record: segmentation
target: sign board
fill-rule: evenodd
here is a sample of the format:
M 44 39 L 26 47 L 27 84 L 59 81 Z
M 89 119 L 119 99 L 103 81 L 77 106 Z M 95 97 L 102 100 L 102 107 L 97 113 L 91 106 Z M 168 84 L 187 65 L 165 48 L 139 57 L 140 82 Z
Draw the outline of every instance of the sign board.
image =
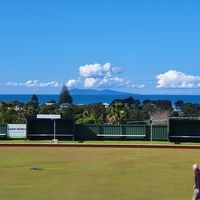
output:
M 37 117 L 39 119 L 61 119 L 61 115 L 51 114 L 38 114 Z
M 7 136 L 11 138 L 25 138 L 26 136 L 26 124 L 8 124 L 7 127 Z

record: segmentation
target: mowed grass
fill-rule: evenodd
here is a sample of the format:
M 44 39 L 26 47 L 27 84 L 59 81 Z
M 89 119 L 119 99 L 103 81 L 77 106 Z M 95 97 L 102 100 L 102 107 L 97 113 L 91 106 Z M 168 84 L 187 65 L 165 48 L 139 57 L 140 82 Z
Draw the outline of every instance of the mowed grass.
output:
M 173 145 L 178 146 L 185 145 L 200 146 L 200 143 L 196 142 L 187 142 L 177 143 L 166 141 L 151 141 L 127 140 L 96 140 L 80 141 L 64 140 L 60 140 L 59 139 L 58 144 L 136 144 L 140 145 L 143 144 L 147 144 L 152 145 L 150 144 L 167 145 Z M 2 140 L 1 138 L 0 143 L 1 144 L 52 144 L 52 140 L 32 140 L 18 139 Z
M 0 199 L 5 200 L 98 200 L 153 200 L 157 199 L 166 200 L 186 200 L 191 198 L 193 183 L 193 173 L 191 169 L 192 164 L 200 161 L 200 150 L 183 150 L 161 149 L 139 149 L 83 148 L 18 148 L 8 148 L 0 147 Z M 44 170 L 30 170 L 35 167 L 38 168 L 44 168 Z

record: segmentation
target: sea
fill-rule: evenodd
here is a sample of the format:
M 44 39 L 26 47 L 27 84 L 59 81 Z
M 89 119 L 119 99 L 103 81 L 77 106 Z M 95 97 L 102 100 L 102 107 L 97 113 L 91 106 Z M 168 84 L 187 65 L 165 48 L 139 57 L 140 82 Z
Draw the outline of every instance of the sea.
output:
M 131 96 L 135 99 L 139 100 L 141 103 L 145 100 L 170 100 L 173 104 L 178 100 L 182 100 L 185 102 L 191 103 L 200 104 L 200 95 L 72 95 L 74 105 L 75 104 L 89 104 L 101 102 L 110 104 L 114 99 L 124 99 Z M 0 101 L 10 102 L 16 100 L 20 101 L 21 102 L 26 103 L 30 101 L 32 96 L 31 94 L 24 95 L 20 94 L 0 94 Z M 37 96 L 40 104 L 42 104 L 52 100 L 58 101 L 59 97 L 59 95 L 55 94 L 49 95 L 51 94 L 38 94 Z

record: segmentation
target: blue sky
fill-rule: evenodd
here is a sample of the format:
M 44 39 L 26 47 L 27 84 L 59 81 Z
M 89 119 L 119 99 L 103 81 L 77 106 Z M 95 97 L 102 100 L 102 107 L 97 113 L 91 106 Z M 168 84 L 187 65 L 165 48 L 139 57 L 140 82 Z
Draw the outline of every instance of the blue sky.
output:
M 200 94 L 200 0 L 170 0 L 166 1 L 154 0 L 83 0 L 17 0 L 8 0 L 0 2 L 0 67 L 1 71 L 0 88 L 0 94 L 11 93 L 58 93 L 62 84 L 66 84 L 71 88 L 83 88 L 102 89 L 106 88 L 144 94 Z

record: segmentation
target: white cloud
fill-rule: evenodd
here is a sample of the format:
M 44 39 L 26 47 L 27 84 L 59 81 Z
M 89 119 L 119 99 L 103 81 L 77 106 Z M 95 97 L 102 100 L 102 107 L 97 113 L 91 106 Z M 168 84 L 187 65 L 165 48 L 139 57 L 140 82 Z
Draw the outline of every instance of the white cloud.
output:
M 87 88 L 105 88 L 110 87 L 115 88 L 119 87 L 132 88 L 144 88 L 144 85 L 141 85 L 135 84 L 131 81 L 127 81 L 122 78 L 116 77 L 111 77 L 107 78 L 85 78 L 84 81 L 84 87 Z
M 98 86 L 114 86 L 119 85 L 117 86 L 122 85 L 126 82 L 125 81 L 123 78 L 115 77 L 108 77 L 110 78 L 105 77 L 105 78 L 98 80 Z
M 128 81 L 120 77 L 114 75 L 122 73 L 122 69 L 118 67 L 114 67 L 109 63 L 104 64 L 100 64 L 96 63 L 97 64 L 87 64 L 79 67 L 79 71 L 80 77 L 84 79 L 84 87 L 88 88 L 111 87 L 118 87 L 135 88 L 139 88 L 139 86 L 134 84 L 133 83 L 132 81 Z
M 146 86 L 143 84 L 141 85 L 139 85 L 138 88 L 144 88 Z
M 112 67 L 112 72 L 114 73 L 118 73 L 118 74 L 123 72 L 123 70 L 121 68 L 117 67 Z
M 5 84 L 8 86 L 17 86 L 32 87 L 59 87 L 62 85 L 59 82 L 55 81 L 46 82 L 42 82 L 38 80 L 29 80 L 25 82 L 9 82 Z
M 199 88 L 200 86 L 200 76 L 196 76 L 185 74 L 185 73 L 174 70 L 169 70 L 168 72 L 161 74 L 160 74 L 156 76 L 157 80 L 157 88 Z
M 70 79 L 65 83 L 67 87 L 83 86 L 85 88 L 119 88 L 117 87 L 126 88 L 142 88 L 145 86 L 137 84 L 132 81 L 126 80 L 125 79 L 121 77 L 120 73 L 124 72 L 123 71 L 120 67 L 114 67 L 109 63 L 101 64 L 95 63 L 97 64 L 87 64 L 79 67 L 79 77 L 76 78 L 78 79 Z M 44 82 L 37 80 L 29 80 L 25 82 L 9 82 L 5 84 L 4 85 L 16 87 L 18 86 L 29 87 L 33 87 L 39 89 L 39 88 L 52 87 L 61 87 L 62 83 L 56 81 Z
M 80 76 L 83 77 L 89 78 L 92 77 L 94 78 L 99 77 L 112 77 L 114 73 L 120 73 L 122 71 L 121 68 L 117 67 L 112 67 L 110 63 L 107 63 L 103 65 L 101 64 L 95 63 L 97 64 L 87 64 L 83 66 L 80 66 L 79 69 Z
M 72 79 L 70 80 L 68 80 L 66 84 L 67 87 L 70 88 L 76 86 L 76 85 L 78 82 L 78 80 Z
M 94 88 L 96 83 L 97 82 L 95 78 L 86 78 L 84 81 L 84 87 L 87 88 Z
M 99 64 L 91 64 L 93 65 L 88 65 L 80 66 L 79 70 L 80 76 L 85 77 L 94 77 L 102 75 L 100 74 L 101 68 Z
M 6 86 L 18 86 L 18 83 L 16 82 L 10 82 L 6 83 Z

